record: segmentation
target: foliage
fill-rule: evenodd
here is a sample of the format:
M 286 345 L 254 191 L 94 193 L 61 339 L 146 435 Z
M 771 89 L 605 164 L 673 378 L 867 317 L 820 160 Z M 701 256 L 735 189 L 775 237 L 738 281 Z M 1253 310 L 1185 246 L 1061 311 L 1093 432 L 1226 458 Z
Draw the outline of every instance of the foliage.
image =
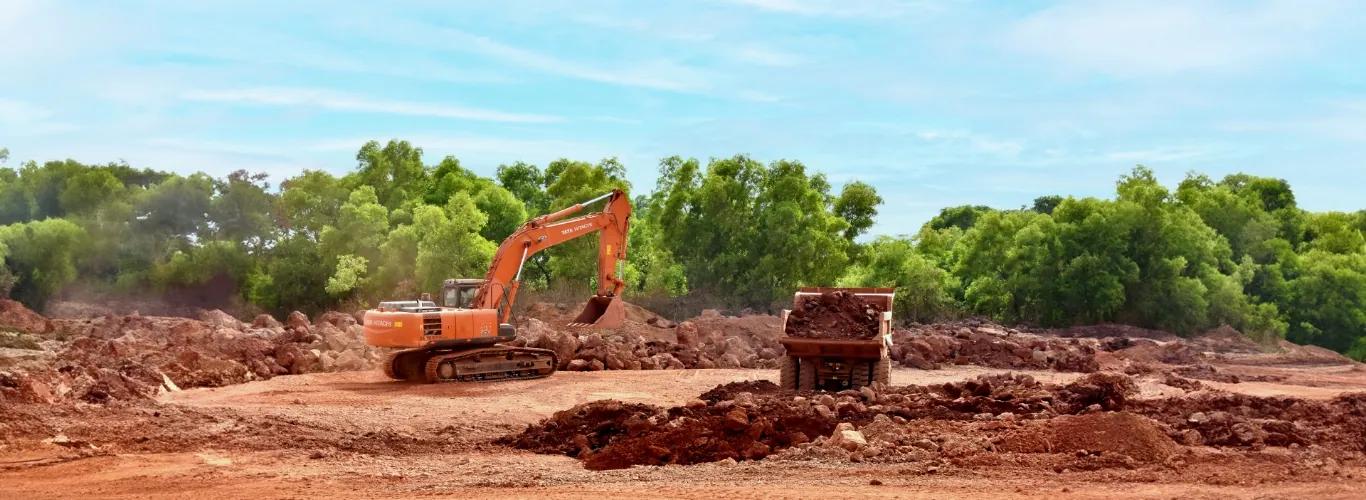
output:
M 121 163 L 86 165 L 71 160 L 24 163 L 0 171 L 0 291 L 36 308 L 78 281 L 129 292 L 176 294 L 180 288 L 229 281 L 234 297 L 281 315 L 297 309 L 311 314 L 343 304 L 361 304 L 435 291 L 446 277 L 483 277 L 499 243 L 527 221 L 621 188 L 634 200 L 627 260 L 621 265 L 628 296 L 645 300 L 719 300 L 730 306 L 765 308 L 786 304 L 797 286 L 872 286 L 897 288 L 896 318 L 924 322 L 967 314 L 1042 326 L 1117 322 L 1192 334 L 1225 323 L 1266 340 L 1284 337 L 1366 357 L 1366 212 L 1311 212 L 1301 209 L 1287 181 L 1241 174 L 1215 179 L 1193 172 L 1169 190 L 1143 165 L 1120 177 L 1110 199 L 1042 195 L 1018 210 L 969 205 L 945 208 L 912 235 L 877 235 L 875 226 L 883 198 L 871 184 L 852 180 L 837 189 L 820 173 L 795 160 L 760 161 L 747 155 L 705 159 L 666 157 L 659 162 L 656 182 L 649 192 L 633 192 L 623 164 L 611 157 L 592 162 L 562 157 L 541 167 L 521 162 L 499 165 L 492 177 L 483 177 L 451 155 L 429 165 L 418 146 L 398 139 L 361 145 L 354 170 L 338 174 L 314 169 L 272 184 L 266 175 L 237 171 L 220 178 L 143 170 Z M 570 240 L 531 258 L 523 271 L 523 290 L 566 289 L 591 293 L 597 278 L 597 237 Z M 569 218 L 602 209 L 599 201 Z

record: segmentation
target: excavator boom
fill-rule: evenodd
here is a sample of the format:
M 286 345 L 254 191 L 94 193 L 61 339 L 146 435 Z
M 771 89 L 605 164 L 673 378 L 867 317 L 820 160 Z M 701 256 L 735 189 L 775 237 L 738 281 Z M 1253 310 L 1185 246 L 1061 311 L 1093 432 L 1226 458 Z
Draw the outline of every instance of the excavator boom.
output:
M 500 321 L 508 322 L 519 284 L 522 269 L 529 258 L 542 250 L 595 232 L 599 234 L 598 257 L 597 294 L 590 298 L 584 312 L 571 324 L 613 328 L 620 327 L 624 321 L 624 312 L 619 298 L 625 283 L 619 276 L 618 265 L 625 257 L 631 207 L 628 198 L 618 189 L 599 197 L 529 221 L 503 241 L 495 255 L 484 282 L 475 299 L 475 308 L 498 310 Z M 567 219 L 563 218 L 580 211 L 586 206 L 606 199 L 607 203 L 602 211 Z

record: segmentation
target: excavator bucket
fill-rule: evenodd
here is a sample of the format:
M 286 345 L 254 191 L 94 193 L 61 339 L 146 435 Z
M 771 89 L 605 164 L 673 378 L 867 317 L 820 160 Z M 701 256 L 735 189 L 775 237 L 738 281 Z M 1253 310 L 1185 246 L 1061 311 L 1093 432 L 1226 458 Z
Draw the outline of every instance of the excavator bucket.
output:
M 622 327 L 625 319 L 625 313 L 620 297 L 592 296 L 588 301 L 582 313 L 568 325 L 575 327 L 616 328 Z

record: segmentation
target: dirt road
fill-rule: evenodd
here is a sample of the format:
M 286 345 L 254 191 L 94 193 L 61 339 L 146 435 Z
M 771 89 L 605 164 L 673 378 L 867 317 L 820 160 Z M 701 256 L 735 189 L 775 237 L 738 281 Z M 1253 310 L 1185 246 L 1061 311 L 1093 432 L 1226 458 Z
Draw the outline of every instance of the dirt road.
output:
M 223 433 L 241 433 L 243 423 L 290 422 L 293 429 L 322 430 L 357 436 L 381 431 L 396 439 L 429 440 L 438 435 L 462 444 L 441 452 L 363 453 L 314 447 L 302 437 L 278 435 L 279 446 L 241 446 L 212 432 L 191 451 L 168 449 L 156 452 L 78 457 L 61 448 L 0 455 L 0 488 L 7 498 L 408 498 L 442 496 L 461 498 L 592 498 L 615 497 L 690 498 L 1119 498 L 1359 498 L 1359 486 L 1366 469 L 1348 462 L 1321 467 L 1288 465 L 1289 458 L 1271 449 L 1258 455 L 1192 447 L 1190 465 L 1070 471 L 1041 470 L 1026 460 L 1006 459 L 993 466 L 939 467 L 925 463 L 875 464 L 765 461 L 588 471 L 574 458 L 526 453 L 493 445 L 488 442 L 581 402 L 607 398 L 666 406 L 684 404 L 706 390 L 727 382 L 777 378 L 773 370 L 673 370 L 647 371 L 562 372 L 549 379 L 482 384 L 414 385 L 390 382 L 374 372 L 299 375 L 228 387 L 174 392 L 161 398 L 166 406 L 204 412 Z M 1226 384 L 1227 389 L 1269 394 L 1292 393 L 1316 399 L 1359 388 L 1366 376 L 1356 370 L 1320 374 L 1294 369 L 1296 384 Z M 967 366 L 935 371 L 896 370 L 892 385 L 927 384 L 954 381 L 1001 370 Z M 1042 382 L 1066 383 L 1078 375 L 1027 371 Z M 1172 387 L 1142 383 L 1143 396 L 1161 396 Z

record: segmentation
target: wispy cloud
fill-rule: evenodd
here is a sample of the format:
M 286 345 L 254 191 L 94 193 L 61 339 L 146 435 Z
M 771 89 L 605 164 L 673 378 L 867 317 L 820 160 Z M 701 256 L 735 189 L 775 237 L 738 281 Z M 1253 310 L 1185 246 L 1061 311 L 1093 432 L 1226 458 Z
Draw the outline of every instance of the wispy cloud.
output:
M 55 120 L 51 111 L 24 101 L 5 99 L 0 99 L 0 130 L 4 135 L 19 136 L 28 136 L 41 135 L 79 130 L 79 126 Z
M 549 123 L 563 121 L 562 117 L 550 115 L 513 113 L 491 110 L 467 108 L 435 103 L 410 102 L 368 98 L 322 89 L 290 88 L 248 88 L 223 90 L 193 90 L 183 93 L 181 97 L 186 100 L 274 106 L 311 106 L 330 110 L 416 116 L 428 116 L 483 121 L 522 123 Z
M 409 34 L 412 38 L 449 50 L 474 52 L 503 63 L 567 77 L 610 84 L 672 91 L 699 92 L 711 90 L 713 85 L 709 74 L 702 70 L 686 66 L 665 58 L 636 61 L 627 66 L 613 67 L 603 67 L 533 51 L 500 42 L 491 38 L 450 28 L 427 28 L 426 33 L 422 33 L 423 28 L 419 25 L 413 27 L 417 32 Z
M 867 18 L 890 17 L 913 11 L 934 12 L 943 10 L 948 4 L 960 2 L 953 0 L 725 0 L 731 3 L 744 5 L 768 11 L 809 16 L 826 16 L 858 18 Z
M 1009 28 L 1000 42 L 1000 47 L 1009 51 L 1033 55 L 1052 60 L 1070 69 L 1126 76 L 1169 73 L 1197 69 L 1243 69 L 1268 60 L 1293 56 L 1325 41 L 1325 37 L 1312 37 L 1350 5 L 1343 1 L 1193 2 L 1183 0 L 1123 1 L 1106 2 L 1070 2 L 1043 9 L 1024 18 Z
M 1020 141 L 998 139 L 982 134 L 958 130 L 926 130 L 915 134 L 921 139 L 927 141 L 937 141 L 944 140 L 964 142 L 981 151 L 1003 156 L 1017 156 L 1024 150 L 1024 146 Z
M 797 66 L 803 63 L 805 59 L 799 55 L 751 45 L 742 47 L 732 53 L 733 57 L 743 62 L 766 66 L 785 67 Z

